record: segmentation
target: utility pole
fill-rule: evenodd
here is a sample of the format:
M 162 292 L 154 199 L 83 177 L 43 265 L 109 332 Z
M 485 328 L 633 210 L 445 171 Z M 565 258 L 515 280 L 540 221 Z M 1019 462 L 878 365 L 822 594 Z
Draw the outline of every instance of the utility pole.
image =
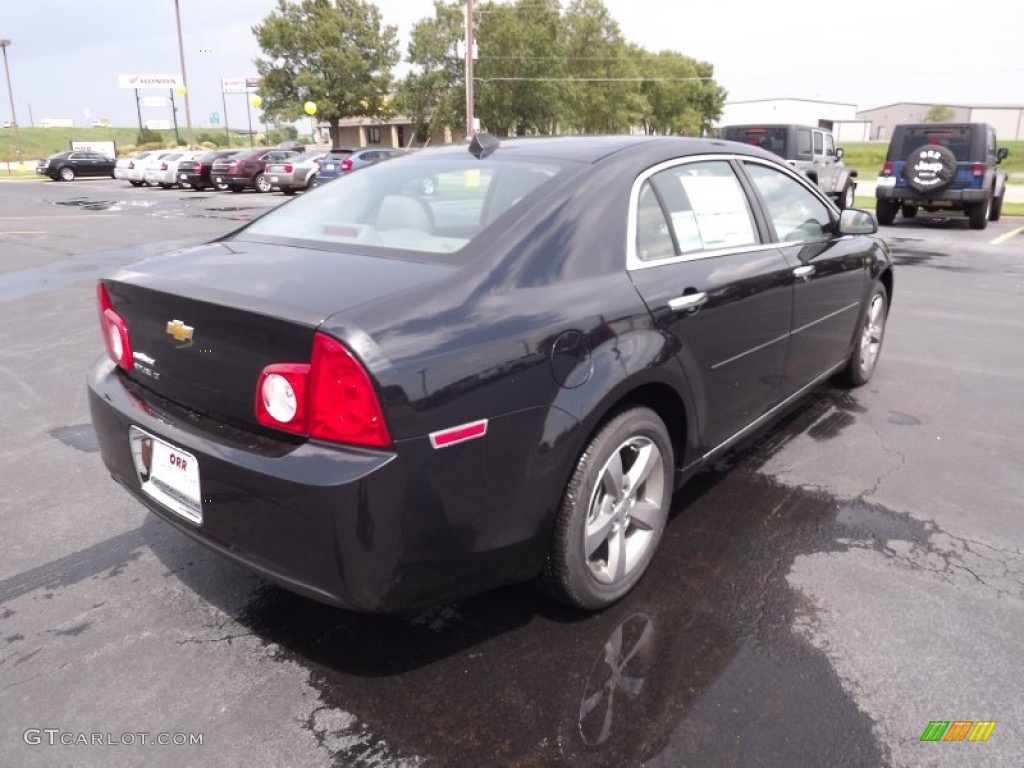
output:
M 177 28 L 179 54 L 182 77 L 182 83 L 185 90 L 184 97 L 185 101 L 186 121 L 189 146 L 193 147 L 195 144 L 190 111 L 190 98 L 185 63 L 181 26 L 179 0 L 174 0 Z
M 474 97 L 474 66 L 473 59 L 474 39 L 473 22 L 474 14 L 474 0 L 466 0 L 465 39 L 466 43 L 465 66 L 466 116 L 466 138 L 471 139 L 475 132 Z
M 20 156 L 21 152 L 20 145 L 20 137 L 14 99 L 9 70 L 7 55 L 7 49 L 13 42 L 8 39 L 0 39 L 0 46 L 3 52 L 4 66 L 12 116 L 12 123 L 15 134 L 15 151 L 16 159 L 20 161 Z

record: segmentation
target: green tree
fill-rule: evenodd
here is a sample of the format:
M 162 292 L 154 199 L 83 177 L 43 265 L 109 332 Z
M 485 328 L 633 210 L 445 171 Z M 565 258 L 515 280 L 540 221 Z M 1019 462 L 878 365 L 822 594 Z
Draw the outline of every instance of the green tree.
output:
M 278 8 L 252 29 L 266 58 L 255 60 L 261 79 L 260 90 L 265 114 L 292 119 L 305 117 L 303 106 L 309 100 L 317 105 L 317 118 L 329 122 L 332 140 L 337 143 L 339 122 L 343 118 L 357 116 L 378 117 L 387 109 L 387 98 L 391 83 L 391 68 L 399 59 L 395 26 L 383 26 L 380 10 L 373 3 L 362 0 L 278 0 Z
M 465 124 L 465 77 L 464 60 L 459 51 L 460 43 L 464 42 L 464 13 L 459 3 L 434 0 L 434 16 L 420 20 L 413 25 L 407 56 L 412 69 L 398 85 L 395 107 L 412 121 L 417 140 L 424 141 L 430 133 L 442 132 L 446 128 L 461 130 Z
M 486 129 L 497 135 L 555 132 L 562 114 L 564 66 L 563 45 L 563 25 L 558 0 L 517 0 L 511 4 L 488 2 L 478 6 L 476 17 L 476 35 L 478 51 L 475 112 Z
M 636 79 L 638 72 L 635 59 L 616 22 L 601 0 L 573 0 L 564 14 L 564 48 L 566 81 L 562 90 L 565 126 L 586 133 L 614 133 L 627 131 L 631 126 L 639 123 L 646 108 L 646 101 L 638 88 Z
M 929 108 L 924 118 L 924 122 L 947 122 L 954 119 L 955 113 L 953 109 L 946 105 L 938 104 Z
M 643 119 L 645 131 L 649 134 L 676 135 L 710 135 L 714 122 L 720 119 L 726 93 L 713 79 L 713 66 L 706 62 L 701 62 L 675 51 L 663 51 L 656 53 L 641 51 L 636 54 L 645 78 L 643 88 L 648 107 Z

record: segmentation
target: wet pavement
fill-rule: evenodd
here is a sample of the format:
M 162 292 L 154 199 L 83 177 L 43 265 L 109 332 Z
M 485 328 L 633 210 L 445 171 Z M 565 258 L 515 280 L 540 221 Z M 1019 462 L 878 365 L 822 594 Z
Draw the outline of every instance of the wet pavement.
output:
M 48 230 L 44 235 L 2 235 L 15 226 L 0 218 L 0 384 L 8 392 L 0 490 L 0 722 L 0 764 L 332 766 L 814 766 L 1017 765 L 1024 741 L 1023 669 L 1018 660 L 1024 644 L 1024 472 L 1024 344 L 1024 235 L 993 246 L 991 241 L 1023 222 L 1004 221 L 979 234 L 929 222 L 884 228 L 899 263 L 892 314 L 877 377 L 857 392 L 823 387 L 767 431 L 720 460 L 680 491 L 653 568 L 631 596 L 599 615 L 563 609 L 526 585 L 506 588 L 409 618 L 381 618 L 338 611 L 281 590 L 209 553 L 141 509 L 105 476 L 89 429 L 83 380 L 91 360 L 102 352 L 91 295 L 97 271 L 155 253 L 150 236 L 186 243 L 215 236 L 236 226 L 225 207 L 273 205 L 271 196 L 202 194 L 214 202 L 195 204 L 181 192 L 32 182 L 39 201 L 11 201 L 6 215 L 85 214 L 117 216 L 95 228 L 79 219 L 19 221 L 17 231 Z M 202 746 L 26 744 L 24 731 L 34 728 L 74 733 L 203 733 Z M 986 743 L 921 743 L 921 733 L 933 719 L 999 721 Z M 6 204 L 11 185 L 0 185 L 0 205 Z

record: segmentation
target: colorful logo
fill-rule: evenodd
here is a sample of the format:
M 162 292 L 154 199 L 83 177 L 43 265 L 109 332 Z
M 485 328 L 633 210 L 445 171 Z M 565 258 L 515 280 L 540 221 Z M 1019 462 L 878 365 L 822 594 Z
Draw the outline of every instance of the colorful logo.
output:
M 987 741 L 997 724 L 997 721 L 930 721 L 919 741 Z

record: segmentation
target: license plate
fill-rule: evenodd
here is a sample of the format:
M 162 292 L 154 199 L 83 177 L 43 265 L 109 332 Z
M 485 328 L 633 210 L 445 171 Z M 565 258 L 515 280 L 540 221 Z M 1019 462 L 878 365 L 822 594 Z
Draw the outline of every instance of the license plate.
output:
M 179 173 L 179 179 L 183 181 L 187 180 L 187 176 L 185 173 L 181 173 L 180 175 Z
M 271 182 L 274 183 L 278 183 L 279 181 L 279 177 L 277 176 L 271 176 Z
M 216 183 L 223 183 L 223 178 L 221 177 L 216 177 L 216 180 L 215 178 Z
M 193 523 L 201 525 L 203 520 L 200 487 L 200 474 L 197 460 L 193 455 L 144 431 L 133 425 L 129 431 L 131 452 L 142 491 L 166 508 Z
M 895 187 L 897 180 L 894 176 L 879 176 L 877 179 L 877 186 L 882 187 Z
M 333 164 L 327 164 L 324 166 L 326 170 L 335 170 L 335 165 Z

